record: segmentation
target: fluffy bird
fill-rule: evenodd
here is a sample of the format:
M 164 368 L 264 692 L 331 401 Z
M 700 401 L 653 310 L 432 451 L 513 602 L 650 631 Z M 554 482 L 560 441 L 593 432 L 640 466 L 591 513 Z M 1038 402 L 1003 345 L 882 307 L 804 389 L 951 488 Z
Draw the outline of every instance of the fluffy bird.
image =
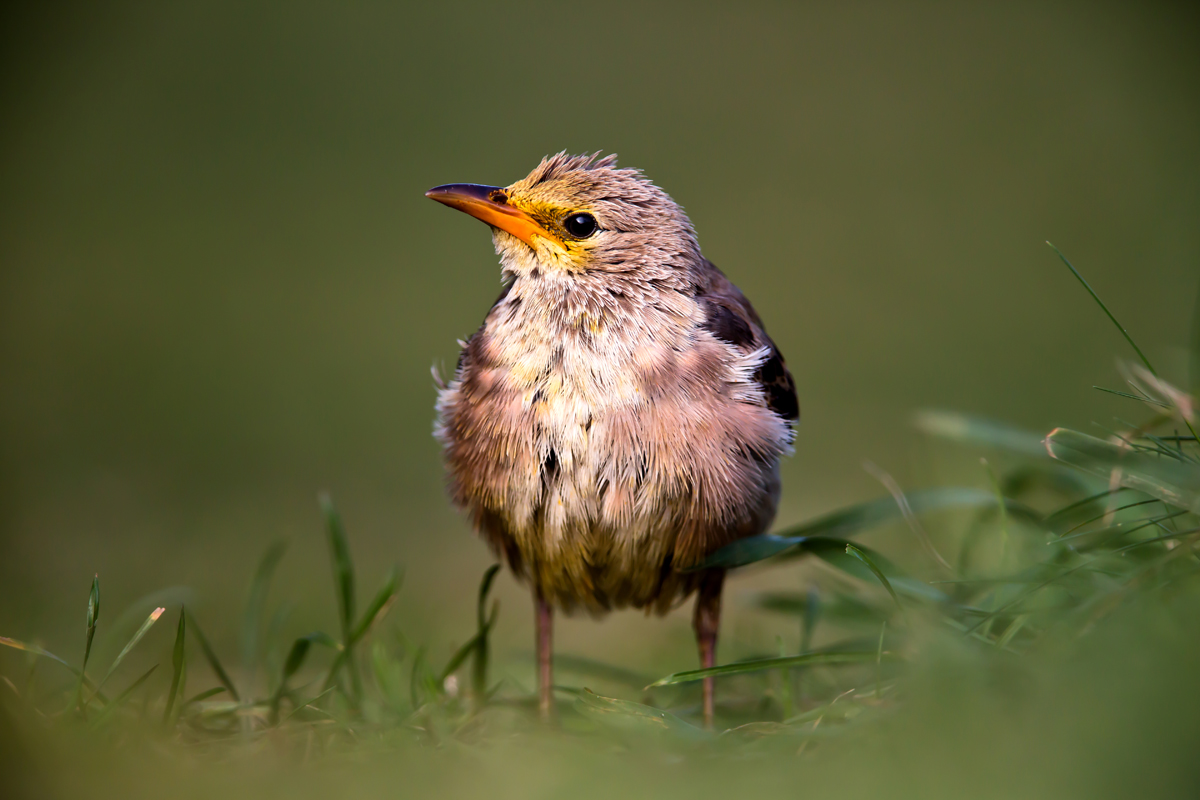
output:
M 682 208 L 638 170 L 617 167 L 616 157 L 558 155 L 545 158 L 528 176 L 506 187 L 451 183 L 431 189 L 426 196 L 490 224 L 504 288 L 476 333 L 464 343 L 454 377 L 438 391 L 436 433 L 443 445 L 453 502 L 468 512 L 476 529 L 517 577 L 530 585 L 535 599 L 540 712 L 544 718 L 552 715 L 552 625 L 554 609 L 599 614 L 630 606 L 662 614 L 696 592 L 694 622 L 702 667 L 714 666 L 724 571 L 697 568 L 711 552 L 740 538 L 763 533 L 773 520 L 780 492 L 779 461 L 790 450 L 799 409 L 794 384 L 784 360 L 747 298 L 701 252 L 693 226 Z M 711 727 L 715 705 L 711 677 L 703 683 L 703 715 Z

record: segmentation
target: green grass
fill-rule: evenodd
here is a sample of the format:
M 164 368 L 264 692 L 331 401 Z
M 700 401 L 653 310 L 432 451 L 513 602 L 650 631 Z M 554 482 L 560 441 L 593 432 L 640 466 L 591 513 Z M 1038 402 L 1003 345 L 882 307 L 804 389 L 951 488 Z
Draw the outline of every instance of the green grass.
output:
M 446 662 L 409 640 L 389 612 L 403 586 L 393 571 L 361 609 L 350 539 L 330 498 L 320 500 L 329 547 L 337 628 L 279 642 L 267 595 L 285 547 L 272 545 L 254 571 L 240 630 L 242 672 L 233 674 L 200 627 L 235 628 L 239 622 L 197 619 L 183 607 L 156 608 L 109 665 L 88 660 L 101 616 L 101 580 L 94 578 L 87 603 L 82 664 L 74 665 L 34 644 L 5 638 L 0 750 L 9 754 L 5 786 L 34 796 L 395 795 L 538 797 L 821 795 L 825 796 L 1006 797 L 1193 796 L 1199 785 L 1200 706 L 1194 684 L 1200 663 L 1200 455 L 1189 397 L 1160 378 L 1106 306 L 1143 363 L 1130 367 L 1124 400 L 1150 409 L 1145 424 L 1112 423 L 1110 431 L 1036 433 L 960 414 L 924 411 L 916 421 L 923 430 L 990 457 L 959 485 L 906 491 L 876 467 L 884 496 L 774 534 L 744 540 L 715 553 L 705 565 L 808 571 L 804 590 L 761 592 L 753 602 L 771 636 L 759 654 L 707 670 L 690 669 L 693 656 L 680 654 L 680 670 L 665 676 L 641 676 L 624 665 L 559 655 L 558 725 L 539 725 L 529 687 L 502 677 L 524 668 L 496 670 L 490 640 L 500 609 L 490 598 L 496 567 L 481 576 L 474 631 Z M 177 622 L 169 662 L 132 672 L 124 662 L 162 617 Z M 718 730 L 698 726 L 699 679 L 718 675 Z M 875 530 L 873 548 L 857 539 Z M 170 680 L 149 680 L 160 669 Z

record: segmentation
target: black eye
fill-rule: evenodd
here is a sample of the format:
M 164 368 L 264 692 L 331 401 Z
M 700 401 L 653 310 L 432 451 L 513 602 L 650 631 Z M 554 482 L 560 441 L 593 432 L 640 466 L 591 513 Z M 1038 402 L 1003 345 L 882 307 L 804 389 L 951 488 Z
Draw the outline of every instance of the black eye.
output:
M 592 215 L 585 213 L 576 213 L 567 217 L 563 224 L 567 232 L 573 237 L 582 239 L 590 236 L 598 229 L 598 225 L 595 219 Z

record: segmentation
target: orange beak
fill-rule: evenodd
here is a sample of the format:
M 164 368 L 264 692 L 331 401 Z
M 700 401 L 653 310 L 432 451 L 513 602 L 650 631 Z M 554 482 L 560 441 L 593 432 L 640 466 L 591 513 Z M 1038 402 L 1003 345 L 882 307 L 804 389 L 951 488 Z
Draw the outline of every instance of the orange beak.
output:
M 492 226 L 512 234 L 531 247 L 535 247 L 534 237 L 538 236 L 554 242 L 558 240 L 526 213 L 510 204 L 507 192 L 501 187 L 471 184 L 449 184 L 436 187 L 426 192 L 425 196 L 477 218 Z

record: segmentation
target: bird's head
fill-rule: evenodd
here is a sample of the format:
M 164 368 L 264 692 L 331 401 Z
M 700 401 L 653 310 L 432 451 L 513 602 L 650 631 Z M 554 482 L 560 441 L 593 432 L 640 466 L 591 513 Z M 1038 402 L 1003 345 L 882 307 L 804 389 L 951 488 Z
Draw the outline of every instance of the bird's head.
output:
M 447 184 L 427 191 L 426 196 L 476 217 L 492 226 L 494 243 L 505 271 L 515 277 L 569 279 L 597 273 L 642 273 L 645 278 L 687 269 L 701 259 L 693 227 L 681 207 L 637 170 L 617 167 L 615 155 L 572 156 L 562 153 L 545 158 L 527 177 L 505 187 L 470 184 Z

